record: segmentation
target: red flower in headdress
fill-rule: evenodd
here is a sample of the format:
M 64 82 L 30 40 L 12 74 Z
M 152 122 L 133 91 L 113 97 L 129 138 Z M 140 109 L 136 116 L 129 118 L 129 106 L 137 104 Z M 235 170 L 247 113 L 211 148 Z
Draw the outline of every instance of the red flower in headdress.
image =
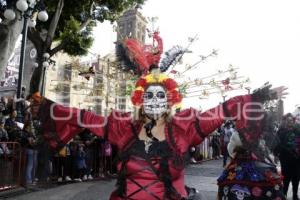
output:
M 169 91 L 168 94 L 168 102 L 171 104 L 169 105 L 173 105 L 181 102 L 182 98 L 182 95 L 176 90 L 171 90 L 173 91 Z
M 147 82 L 144 78 L 140 78 L 136 83 L 136 87 L 140 87 L 145 88 L 147 86 Z
M 143 96 L 144 92 L 140 90 L 135 90 L 133 93 L 132 98 L 131 96 L 131 100 L 134 105 L 141 105 L 143 102 Z
M 173 90 L 177 88 L 177 84 L 173 79 L 169 78 L 167 79 L 163 82 L 163 84 L 168 91 L 169 91 Z

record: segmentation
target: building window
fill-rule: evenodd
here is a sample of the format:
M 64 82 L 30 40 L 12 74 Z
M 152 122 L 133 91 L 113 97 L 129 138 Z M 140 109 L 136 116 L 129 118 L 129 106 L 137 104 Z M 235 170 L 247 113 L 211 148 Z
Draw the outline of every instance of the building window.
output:
M 126 110 L 126 106 L 124 105 L 119 105 L 119 110 L 124 111 Z

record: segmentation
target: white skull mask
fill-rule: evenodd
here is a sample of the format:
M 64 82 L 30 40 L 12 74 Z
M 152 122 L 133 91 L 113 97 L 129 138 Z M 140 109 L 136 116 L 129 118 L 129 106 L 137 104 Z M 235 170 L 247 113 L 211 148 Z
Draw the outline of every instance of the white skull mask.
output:
M 162 114 L 166 112 L 167 108 L 167 97 L 165 89 L 162 86 L 158 85 L 150 85 L 145 92 L 143 102 L 144 102 L 143 106 L 145 114 L 149 117 L 152 118 L 157 119 L 162 116 Z

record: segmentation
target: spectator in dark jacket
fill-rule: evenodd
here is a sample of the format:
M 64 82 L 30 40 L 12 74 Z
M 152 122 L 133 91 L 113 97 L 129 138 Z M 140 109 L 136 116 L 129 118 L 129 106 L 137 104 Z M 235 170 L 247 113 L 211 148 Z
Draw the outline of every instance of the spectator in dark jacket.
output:
M 284 194 L 287 195 L 288 188 L 290 182 L 292 182 L 293 194 L 293 200 L 299 200 L 297 193 L 298 193 L 298 189 L 300 177 L 300 125 L 295 124 L 293 116 L 290 113 L 284 116 L 282 123 L 278 132 L 279 140 L 279 144 L 275 149 L 275 153 L 279 158 L 281 164 L 281 168 L 282 174 L 284 178 L 283 180 L 284 188 Z
M 7 142 L 9 140 L 7 131 L 6 130 L 4 127 L 4 120 L 2 119 L 0 119 L 0 142 Z
M 18 133 L 20 130 L 20 129 L 17 125 L 16 119 L 17 113 L 15 110 L 10 113 L 10 116 L 7 120 L 6 118 L 5 125 L 5 129 L 7 130 L 9 139 L 11 141 L 16 141 L 18 137 Z
M 36 137 L 32 129 L 31 124 L 32 123 L 28 123 L 24 126 L 23 135 L 23 145 L 25 145 L 26 155 L 26 170 L 25 177 L 26 185 L 28 186 L 35 183 L 34 181 L 36 177 L 37 159 L 37 155 L 38 153 L 36 147 Z
M 215 132 L 212 137 L 211 141 L 212 153 L 213 151 L 212 155 L 213 159 L 218 159 L 220 155 L 220 138 L 218 134 L 218 132 Z
M 83 180 L 92 180 L 93 178 L 91 173 L 93 169 L 93 160 L 95 156 L 95 147 L 93 144 L 93 143 L 96 138 L 96 137 L 92 135 L 92 133 L 88 130 L 86 129 L 78 135 L 80 136 L 82 142 L 83 142 L 85 146 L 86 158 L 87 169 L 86 172 L 86 176 L 83 177 Z
M 80 144 L 78 150 L 76 160 L 76 164 L 78 172 L 78 175 L 76 179 L 74 180 L 77 181 L 82 181 L 82 179 L 85 175 L 86 176 L 87 165 L 86 164 L 86 153 L 84 149 L 84 145 L 82 144 Z
M 227 160 L 229 156 L 227 147 L 230 140 L 231 136 L 233 132 L 233 129 L 234 125 L 231 121 L 227 121 L 221 129 L 222 145 L 221 149 L 222 147 L 223 161 L 223 167 L 225 167 L 227 163 Z
M 0 119 L 0 142 L 7 142 L 9 140 L 7 131 L 5 130 L 4 125 L 4 120 L 2 119 Z M 10 151 L 9 150 L 6 144 L 5 143 L 1 143 L 0 148 L 0 155 L 3 154 L 9 154 Z

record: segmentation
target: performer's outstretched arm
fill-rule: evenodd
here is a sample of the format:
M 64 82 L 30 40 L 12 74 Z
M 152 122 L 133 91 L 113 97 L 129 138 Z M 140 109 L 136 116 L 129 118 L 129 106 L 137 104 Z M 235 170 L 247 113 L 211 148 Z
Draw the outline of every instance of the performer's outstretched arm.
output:
M 207 136 L 222 125 L 226 119 L 234 119 L 239 120 L 241 125 L 245 122 L 243 116 L 238 116 L 242 114 L 247 115 L 248 111 L 245 107 L 246 106 L 252 102 L 252 95 L 244 95 L 242 96 L 238 96 L 230 99 L 222 104 L 215 107 L 204 112 L 201 112 L 191 108 L 183 111 L 175 115 L 173 119 L 173 124 L 176 126 L 175 131 L 178 130 L 183 131 L 187 134 L 189 141 L 190 145 L 197 145 L 201 143 Z
M 237 96 L 232 98 L 217 106 L 216 107 L 206 111 L 198 114 L 199 130 L 204 137 L 211 133 L 218 128 L 223 124 L 225 120 L 230 120 L 228 119 L 234 120 L 241 126 L 239 127 L 243 127 L 246 120 L 252 111 L 252 106 L 250 105 L 259 105 L 252 97 L 252 95 L 244 95 L 240 96 Z M 257 111 L 259 110 L 254 110 Z
M 238 96 L 234 97 L 219 105 L 209 110 L 204 112 L 200 112 L 196 110 L 192 109 L 185 110 L 175 115 L 174 119 L 173 121 L 178 130 L 185 131 L 188 137 L 189 141 L 191 145 L 195 145 L 199 144 L 211 133 L 216 129 L 220 127 L 224 121 L 228 119 L 236 121 L 236 127 L 239 131 L 243 132 L 246 140 L 256 140 L 261 133 L 261 122 L 264 116 L 263 113 L 263 102 L 270 100 L 279 98 L 283 98 L 287 93 L 285 93 L 286 87 L 281 87 L 270 89 L 271 85 L 266 85 L 262 88 L 257 90 L 253 94 Z
M 31 111 L 34 117 L 40 120 L 42 124 L 43 135 L 52 148 L 57 148 L 61 147 L 71 140 L 74 136 L 81 132 L 86 128 L 96 135 L 104 137 L 107 123 L 107 118 L 88 111 L 67 107 L 56 103 L 50 100 L 35 94 L 32 98 L 32 102 L 33 106 Z

